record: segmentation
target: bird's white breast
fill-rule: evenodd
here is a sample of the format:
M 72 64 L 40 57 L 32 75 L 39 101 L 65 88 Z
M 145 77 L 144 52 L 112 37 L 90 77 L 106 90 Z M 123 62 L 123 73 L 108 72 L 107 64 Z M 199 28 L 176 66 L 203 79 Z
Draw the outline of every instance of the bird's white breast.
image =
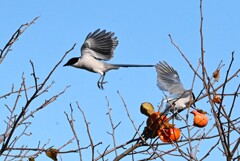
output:
M 79 59 L 78 64 L 80 68 L 83 68 L 91 72 L 99 73 L 99 74 L 103 75 L 103 73 L 105 70 L 104 66 L 104 62 L 102 62 L 96 59 L 92 56 L 89 54 L 85 54 Z
M 187 108 L 187 106 L 190 100 L 190 97 L 184 97 L 186 98 L 181 98 L 175 99 L 168 101 L 167 106 L 170 107 L 170 110 L 177 110 Z

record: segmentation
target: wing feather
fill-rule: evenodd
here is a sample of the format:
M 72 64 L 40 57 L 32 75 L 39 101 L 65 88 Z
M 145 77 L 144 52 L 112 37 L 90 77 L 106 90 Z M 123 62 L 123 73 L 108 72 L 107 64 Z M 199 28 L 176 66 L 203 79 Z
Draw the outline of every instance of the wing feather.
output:
M 96 58 L 97 59 L 104 60 L 108 60 L 112 58 L 114 54 L 114 51 L 118 44 L 118 42 L 117 37 L 114 37 L 115 33 L 113 32 L 107 32 L 106 30 L 102 30 L 98 29 L 92 33 L 90 32 L 87 36 L 83 45 L 82 44 L 81 52 L 82 56 L 85 54 L 89 54 Z
M 172 94 L 173 93 L 181 93 L 185 91 L 185 90 L 181 82 L 178 74 L 176 70 L 170 66 L 164 61 L 163 62 L 159 62 L 156 67 L 157 75 L 157 84 L 160 89 L 164 91 L 167 91 Z

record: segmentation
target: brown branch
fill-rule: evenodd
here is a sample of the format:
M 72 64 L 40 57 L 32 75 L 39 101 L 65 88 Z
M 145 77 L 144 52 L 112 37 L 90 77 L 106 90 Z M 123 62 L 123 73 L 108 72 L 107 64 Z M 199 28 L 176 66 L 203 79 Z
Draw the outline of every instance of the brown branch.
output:
M 47 76 L 40 87 L 36 89 L 36 90 L 31 97 L 26 103 L 24 107 L 23 106 L 22 110 L 14 122 L 14 123 L 7 139 L 2 145 L 2 147 L 0 151 L 0 156 L 1 156 L 8 146 L 9 143 L 15 130 L 16 130 L 16 126 L 17 127 L 20 120 L 25 114 L 27 109 L 31 103 L 36 97 L 39 91 L 44 87 L 46 83 L 49 79 L 52 74 L 60 64 L 68 53 L 73 50 L 76 44 L 74 44 L 72 48 L 66 52 L 65 53 L 63 57 L 61 59 L 54 67 Z
M 118 126 L 121 122 L 119 123 L 115 126 L 114 125 L 111 114 L 111 110 L 112 110 L 110 107 L 109 101 L 107 97 L 106 96 L 108 110 L 107 114 L 109 117 L 110 122 L 112 129 L 112 133 L 107 133 L 109 134 L 112 136 L 115 152 L 115 156 L 117 157 L 118 156 L 116 147 L 117 145 L 116 144 L 115 131 Z
M 217 143 L 213 145 L 207 153 L 207 154 L 200 159 L 200 161 L 202 161 L 209 156 L 212 151 L 213 150 L 214 150 L 219 143 L 220 141 L 220 139 L 217 140 L 219 141 L 215 142 Z
M 230 70 L 232 66 L 234 59 L 234 52 L 232 52 L 232 58 L 229 65 L 225 78 L 225 81 L 223 82 L 227 82 L 225 83 L 223 83 L 222 92 L 222 97 L 224 93 L 225 93 L 225 86 L 226 88 L 228 78 Z M 222 98 L 222 100 L 220 104 L 221 107 L 222 105 L 222 103 L 224 98 L 223 96 Z M 219 112 L 217 113 L 220 113 L 220 109 Z
M 44 86 L 51 76 L 56 69 L 62 62 L 68 53 L 72 51 L 76 45 L 76 43 L 71 47 L 72 48 L 65 52 L 65 53 L 61 59 L 54 67 L 43 82 L 42 84 L 43 85 L 39 87 L 37 91 L 40 91 Z
M 94 161 L 94 158 L 95 148 L 98 144 L 94 145 L 93 140 L 91 136 L 89 125 L 89 122 L 87 120 L 84 112 L 80 107 L 78 103 L 79 102 L 76 102 L 77 104 L 78 109 L 80 110 L 84 119 L 85 124 L 86 126 L 87 132 L 91 147 L 92 161 Z M 100 144 L 102 143 L 98 143 Z
M 240 74 L 240 69 L 238 69 L 232 76 L 228 78 L 226 82 L 223 83 L 214 89 L 214 91 L 210 92 L 212 91 L 209 91 L 201 96 L 197 97 L 199 98 L 195 100 L 198 101 L 208 96 L 208 95 L 216 93 L 216 91 L 223 87 L 224 84 L 229 82 L 230 81 L 238 75 L 239 72 Z
M 226 155 L 226 156 L 231 158 L 233 156 L 229 156 L 231 155 L 230 148 L 230 122 L 232 121 L 228 121 L 228 134 L 226 135 L 225 136 L 224 132 L 222 136 L 220 136 L 224 152 Z M 222 100 L 220 104 L 218 109 L 217 114 L 218 117 L 214 117 L 218 119 L 219 124 L 217 125 L 218 129 L 219 130 L 224 131 L 224 128 L 220 118 L 220 115 L 222 108 L 223 110 L 222 106 L 223 108 L 222 103 L 224 98 L 222 95 Z M 222 94 L 224 93 L 226 85 L 227 85 L 227 81 L 229 73 L 233 63 L 234 59 L 234 52 L 232 52 L 232 58 L 230 63 L 226 74 L 224 83 L 222 89 Z M 228 120 L 231 114 L 230 112 L 230 115 L 225 117 L 228 118 Z
M 205 67 L 205 63 L 204 60 L 205 56 L 204 53 L 205 55 L 204 45 L 203 30 L 203 21 L 204 17 L 203 19 L 202 4 L 202 0 L 200 0 L 200 34 L 201 50 L 201 56 L 202 72 L 202 81 L 204 88 L 205 86 L 206 91 L 208 91 L 208 87 L 206 82 L 206 78 L 204 77 L 206 77 L 205 73 L 206 73 Z
M 103 153 L 101 154 L 99 151 L 98 153 L 102 159 L 104 161 L 105 159 L 104 158 L 106 155 L 107 150 L 110 146 L 109 144 L 105 149 Z
M 78 150 L 80 161 L 82 161 L 82 154 L 80 148 L 81 150 L 80 141 L 77 134 L 75 130 L 74 121 L 75 121 L 74 118 L 73 113 L 73 109 L 70 103 L 71 116 L 71 120 L 69 117 L 67 113 L 65 112 L 64 112 L 70 125 L 72 131 L 76 140 L 77 144 L 79 150 Z
M 133 145 L 121 154 L 114 159 L 113 161 L 118 161 L 123 158 L 127 155 L 129 155 L 132 151 L 133 153 L 133 150 L 141 146 L 143 144 L 140 142 L 138 143 L 137 143 Z
M 72 143 L 72 142 L 75 138 L 76 137 L 70 139 L 70 140 L 60 147 L 57 149 L 59 150 L 63 148 L 69 144 Z
M 199 79 L 203 81 L 203 79 L 197 72 L 194 68 L 193 66 L 187 58 L 180 48 L 174 41 L 172 38 L 172 37 L 169 33 L 168 35 L 169 37 L 171 42 L 173 45 L 179 52 L 188 64 L 194 73 L 194 74 L 198 76 Z
M 238 138 L 237 142 L 234 147 L 232 151 L 231 152 L 231 156 L 233 156 L 238 149 L 240 144 L 240 138 Z
M 139 132 L 137 127 L 136 127 L 134 122 L 132 118 L 131 117 L 126 104 L 123 98 L 120 94 L 118 90 L 117 92 L 121 99 L 124 105 L 125 109 L 127 113 L 127 115 L 131 122 L 135 130 L 144 142 L 146 142 L 146 141 L 142 136 L 140 132 Z
M 0 95 L 0 99 L 5 98 L 8 96 L 12 95 L 13 94 L 19 93 L 20 92 L 24 92 L 29 90 L 35 88 L 35 86 L 32 86 L 28 87 L 26 89 L 26 86 L 23 90 L 22 88 L 21 91 L 17 90 L 13 91 L 12 89 L 12 91 L 1 96 Z M 41 84 L 37 85 L 39 86 L 43 85 Z
M 2 50 L 0 48 L 0 64 L 1 64 L 7 55 L 10 50 L 11 52 L 11 48 L 13 44 L 17 41 L 20 36 L 21 35 L 23 34 L 25 30 L 33 24 L 35 23 L 35 22 L 39 17 L 39 16 L 35 18 L 34 18 L 30 23 L 22 24 L 16 31 L 12 36 L 8 42 L 7 43 Z
M 18 101 L 19 100 L 21 95 L 20 94 L 23 87 L 23 83 L 24 83 L 22 80 L 20 87 L 18 91 L 18 93 L 15 100 L 12 110 L 6 105 L 7 108 L 9 109 L 10 113 L 9 119 L 7 125 L 6 129 L 2 138 L 0 138 L 0 143 L 2 143 L 3 141 L 2 148 L 4 148 L 4 143 L 6 139 L 7 139 L 9 135 L 7 135 L 11 129 L 13 125 L 11 125 L 15 122 L 16 118 L 16 115 L 14 115 L 14 110 L 15 112 Z

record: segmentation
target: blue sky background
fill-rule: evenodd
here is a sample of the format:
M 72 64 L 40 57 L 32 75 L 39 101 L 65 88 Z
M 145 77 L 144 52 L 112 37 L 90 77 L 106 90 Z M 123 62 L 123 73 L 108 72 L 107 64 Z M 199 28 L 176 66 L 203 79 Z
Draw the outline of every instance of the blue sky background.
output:
M 17 90 L 20 86 L 22 73 L 25 73 L 26 81 L 29 86 L 34 84 L 31 74 L 31 67 L 29 60 L 34 62 L 36 73 L 42 82 L 47 74 L 73 44 L 77 43 L 75 49 L 65 58 L 64 63 L 71 57 L 79 56 L 81 46 L 87 34 L 99 28 L 114 31 L 119 40 L 119 44 L 110 63 L 155 64 L 160 61 L 165 60 L 178 71 L 182 82 L 187 89 L 191 88 L 193 73 L 185 61 L 176 49 L 170 42 L 168 34 L 171 34 L 174 40 L 180 47 L 196 69 L 200 55 L 200 41 L 199 26 L 200 22 L 199 1 L 163 1 L 153 0 L 149 1 L 127 0 L 115 1 L 105 0 L 99 1 L 95 0 L 83 1 L 77 0 L 65 1 L 61 0 L 57 1 L 40 0 L 36 1 L 9 1 L 5 0 L 1 2 L 0 48 L 2 48 L 20 25 L 29 22 L 35 17 L 40 16 L 36 23 L 29 28 L 13 46 L 12 50 L 1 65 L 0 71 L 3 79 L 0 87 L 1 95 L 10 90 L 13 82 Z M 26 144 L 30 147 L 37 147 L 39 139 L 43 145 L 50 139 L 49 147 L 54 145 L 57 149 L 73 137 L 72 133 L 64 112 L 70 112 L 69 104 L 72 103 L 76 120 L 75 125 L 82 147 L 90 145 L 81 113 L 77 110 L 75 102 L 78 101 L 90 124 L 91 133 L 94 143 L 102 142 L 104 143 L 96 148 L 101 152 L 112 142 L 111 137 L 105 131 L 111 131 L 110 123 L 107 114 L 107 102 L 105 96 L 109 98 L 113 120 L 116 124 L 121 121 L 120 126 L 116 129 L 117 144 L 123 143 L 131 139 L 134 134 L 134 129 L 127 116 L 122 102 L 117 91 L 123 96 L 129 111 L 136 125 L 139 125 L 147 118 L 139 113 L 139 107 L 142 102 L 149 101 L 155 106 L 159 104 L 163 96 L 161 92 L 156 85 L 156 73 L 154 68 L 123 69 L 107 72 L 105 79 L 108 83 L 103 92 L 95 85 L 100 75 L 68 67 L 59 67 L 50 80 L 56 82 L 49 92 L 33 103 L 29 110 L 34 110 L 45 100 L 63 90 L 68 85 L 72 86 L 58 100 L 47 107 L 31 119 L 33 125 L 27 130 L 33 134 L 29 137 L 24 137 L 20 140 L 19 145 Z M 239 69 L 240 37 L 239 0 L 225 1 L 212 0 L 203 2 L 204 27 L 205 57 L 206 68 L 210 76 L 222 59 L 226 65 L 221 72 L 223 76 L 231 59 L 231 52 L 235 50 L 235 61 L 231 73 Z M 239 82 L 239 77 L 227 86 L 227 92 L 234 92 Z M 0 101 L 6 117 L 7 112 L 4 108 L 4 104 L 13 105 L 14 96 Z M 78 154 L 62 154 L 63 160 L 78 160 Z M 203 99 L 196 106 L 210 112 L 210 106 Z M 202 143 L 199 156 L 205 152 L 205 147 L 215 143 L 207 141 Z M 194 87 L 194 92 L 199 93 L 202 87 L 201 81 L 197 80 Z M 219 151 L 215 150 L 208 160 L 222 156 Z M 69 150 L 77 147 L 75 142 L 61 150 Z M 84 161 L 90 156 L 89 150 L 83 150 Z M 35 160 L 46 160 L 46 156 L 42 155 Z M 24 97 L 17 107 L 21 109 Z M 220 85 L 224 78 L 222 77 L 216 85 Z M 210 120 L 209 128 L 214 122 Z M 180 127 L 182 122 L 175 123 Z M 5 127 L 2 121 L 0 127 Z M 237 107 L 234 112 L 239 113 Z M 111 155 L 108 160 L 112 160 Z

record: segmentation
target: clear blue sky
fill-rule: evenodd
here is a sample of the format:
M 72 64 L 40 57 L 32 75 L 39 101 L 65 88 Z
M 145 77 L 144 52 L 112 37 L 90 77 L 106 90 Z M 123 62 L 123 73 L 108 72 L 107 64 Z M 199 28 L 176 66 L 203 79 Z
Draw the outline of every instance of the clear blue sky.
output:
M 80 48 L 87 34 L 99 28 L 114 31 L 119 40 L 119 44 L 116 49 L 114 57 L 110 62 L 115 63 L 154 64 L 162 60 L 166 61 L 177 70 L 186 89 L 191 88 L 193 73 L 189 67 L 176 49 L 170 42 L 168 34 L 171 34 L 173 39 L 180 47 L 196 69 L 200 55 L 200 45 L 199 26 L 200 22 L 199 1 L 162 1 L 156 0 L 146 1 L 132 0 L 134 1 L 120 0 L 116 1 L 104 0 L 100 1 L 94 0 L 85 1 L 77 0 L 65 1 L 61 0 L 57 1 L 42 0 L 34 1 L 27 0 L 23 1 L 11 1 L 5 0 L 1 2 L 0 48 L 5 44 L 20 25 L 30 21 L 37 16 L 41 16 L 20 38 L 1 66 L 0 70 L 3 78 L 0 88 L 1 94 L 11 89 L 11 85 L 15 82 L 15 88 L 19 88 L 22 73 L 25 73 L 27 85 L 34 85 L 31 75 L 31 67 L 29 60 L 34 62 L 37 75 L 42 81 L 50 70 L 60 59 L 67 50 L 71 48 L 73 44 L 77 43 L 76 48 L 65 58 L 64 63 L 70 58 L 80 55 Z M 73 104 L 76 120 L 75 127 L 83 147 L 89 144 L 82 116 L 75 106 L 77 100 L 84 111 L 89 122 L 93 139 L 96 144 L 102 140 L 103 144 L 97 148 L 101 153 L 112 142 L 111 137 L 105 132 L 111 130 L 107 113 L 107 103 L 105 97 L 109 99 L 112 110 L 113 120 L 116 124 L 121 121 L 120 126 L 116 129 L 117 144 L 123 143 L 131 139 L 134 133 L 134 129 L 127 116 L 121 100 L 117 93 L 118 90 L 125 100 L 131 115 L 136 125 L 147 119 L 139 113 L 139 107 L 142 102 L 148 101 L 157 106 L 163 97 L 162 93 L 156 85 L 156 73 L 154 68 L 144 69 L 123 69 L 108 72 L 105 78 L 108 83 L 103 91 L 99 90 L 96 85 L 99 75 L 68 67 L 59 67 L 50 79 L 56 82 L 46 95 L 35 101 L 29 110 L 33 110 L 46 99 L 64 89 L 67 85 L 71 85 L 64 95 L 58 98 L 58 100 L 45 109 L 41 111 L 31 120 L 32 124 L 28 131 L 33 133 L 31 137 L 23 137 L 19 144 L 25 143 L 31 147 L 37 147 L 39 139 L 43 145 L 50 139 L 49 146 L 60 147 L 73 137 L 72 133 L 64 113 L 70 111 L 69 104 Z M 240 54 L 240 19 L 239 0 L 228 1 L 206 0 L 203 3 L 204 29 L 203 27 L 206 54 L 205 61 L 207 70 L 211 75 L 222 59 L 227 65 L 231 58 L 231 52 L 235 51 L 235 62 L 232 72 L 239 68 Z M 66 154 L 62 156 L 63 160 L 78 160 L 78 154 Z M 196 105 L 210 113 L 210 107 L 204 100 Z M 239 77 L 227 88 L 227 92 L 233 92 L 239 82 Z M 2 108 L 4 104 L 12 106 L 14 97 L 6 100 L 0 100 Z M 203 85 L 198 80 L 195 85 L 194 92 L 199 93 Z M 68 150 L 76 148 L 76 143 L 72 143 L 62 150 Z M 83 151 L 84 160 L 90 156 L 89 151 Z M 213 158 L 220 157 L 220 151 L 214 151 Z M 46 160 L 46 156 L 42 155 L 35 160 Z M 199 150 L 204 153 L 204 145 Z M 225 66 L 222 73 L 227 72 Z M 176 124 L 181 127 L 181 121 Z M 2 121 L 0 127 L 5 126 Z M 19 109 L 23 106 L 19 104 Z M 210 120 L 210 124 L 215 123 Z

